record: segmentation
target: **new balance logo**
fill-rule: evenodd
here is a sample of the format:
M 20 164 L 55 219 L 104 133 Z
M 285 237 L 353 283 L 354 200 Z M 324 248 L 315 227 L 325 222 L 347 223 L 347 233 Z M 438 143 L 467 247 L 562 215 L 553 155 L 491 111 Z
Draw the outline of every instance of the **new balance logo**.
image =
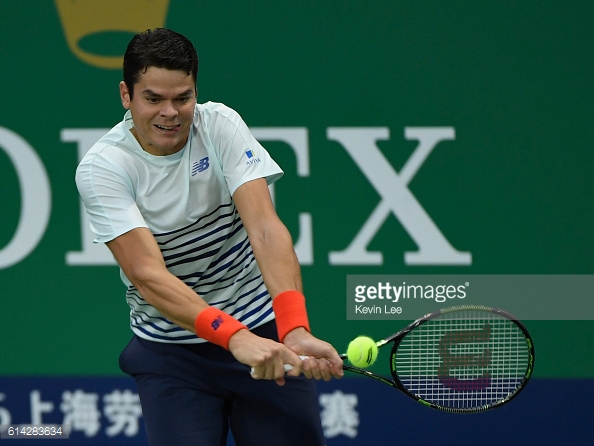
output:
M 194 176 L 199 172 L 201 172 L 205 170 L 209 167 L 209 161 L 208 157 L 204 157 L 206 158 L 202 158 L 199 162 L 195 162 L 193 163 L 191 175 Z
M 216 331 L 221 325 L 224 321 L 222 317 L 220 316 L 219 315 L 216 319 L 215 318 L 211 324 L 212 329 Z

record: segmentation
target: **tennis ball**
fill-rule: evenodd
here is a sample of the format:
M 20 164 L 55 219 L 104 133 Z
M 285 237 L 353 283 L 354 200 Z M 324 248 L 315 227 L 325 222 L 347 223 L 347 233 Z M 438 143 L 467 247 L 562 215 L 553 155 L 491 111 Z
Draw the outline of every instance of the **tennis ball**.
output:
M 350 342 L 347 349 L 347 358 L 354 366 L 364 368 L 370 366 L 376 361 L 378 353 L 378 348 L 375 342 L 370 337 L 364 336 L 359 336 Z

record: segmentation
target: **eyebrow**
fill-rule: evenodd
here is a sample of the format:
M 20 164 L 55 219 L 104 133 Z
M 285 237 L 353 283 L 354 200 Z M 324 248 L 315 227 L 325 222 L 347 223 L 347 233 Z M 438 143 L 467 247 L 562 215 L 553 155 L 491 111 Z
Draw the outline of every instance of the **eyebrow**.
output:
M 143 95 L 156 98 L 162 98 L 165 97 L 155 92 L 150 89 L 146 89 L 141 92 Z M 185 97 L 190 96 L 194 94 L 194 91 L 191 89 L 187 89 L 187 90 L 181 93 L 174 97 L 180 98 L 178 97 Z

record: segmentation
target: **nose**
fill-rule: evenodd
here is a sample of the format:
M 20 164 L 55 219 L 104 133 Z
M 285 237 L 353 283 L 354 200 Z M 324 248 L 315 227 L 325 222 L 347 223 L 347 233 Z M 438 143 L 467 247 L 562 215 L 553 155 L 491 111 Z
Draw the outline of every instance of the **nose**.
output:
M 176 117 L 178 115 L 178 111 L 175 105 L 172 101 L 163 101 L 162 106 L 160 112 L 161 116 L 165 117 L 170 118 Z

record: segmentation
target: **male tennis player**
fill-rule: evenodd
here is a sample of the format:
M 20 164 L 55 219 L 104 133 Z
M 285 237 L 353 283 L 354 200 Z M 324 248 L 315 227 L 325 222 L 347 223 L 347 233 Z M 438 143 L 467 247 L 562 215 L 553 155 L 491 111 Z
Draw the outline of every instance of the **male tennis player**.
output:
M 196 104 L 198 60 L 195 48 L 187 38 L 169 29 L 154 29 L 134 36 L 125 52 L 120 96 L 126 112 L 124 119 L 95 144 L 80 163 L 75 177 L 97 241 L 106 243 L 121 268 L 121 278 L 126 285 L 133 338 L 120 356 L 121 369 L 136 379 L 150 444 L 154 446 L 191 445 L 224 445 L 230 427 L 238 445 L 324 445 L 314 380 L 342 376 L 342 361 L 333 347 L 310 334 L 298 263 L 288 231 L 276 215 L 267 186 L 283 173 L 234 110 L 217 103 Z M 294 367 L 285 375 L 284 364 Z

